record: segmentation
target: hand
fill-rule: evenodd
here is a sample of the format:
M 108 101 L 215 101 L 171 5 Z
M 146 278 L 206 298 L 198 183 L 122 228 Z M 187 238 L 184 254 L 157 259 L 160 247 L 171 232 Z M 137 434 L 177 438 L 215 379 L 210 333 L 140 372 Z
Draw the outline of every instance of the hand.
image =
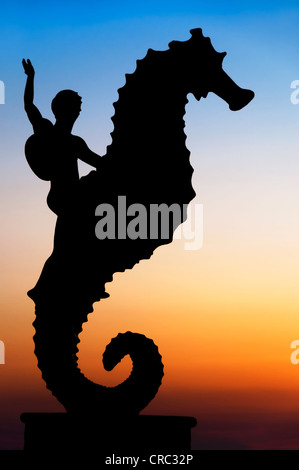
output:
M 35 71 L 32 65 L 30 60 L 28 59 L 27 58 L 27 63 L 25 59 L 22 60 L 22 66 L 23 64 L 25 74 L 29 77 L 29 76 L 33 77 L 35 73 Z

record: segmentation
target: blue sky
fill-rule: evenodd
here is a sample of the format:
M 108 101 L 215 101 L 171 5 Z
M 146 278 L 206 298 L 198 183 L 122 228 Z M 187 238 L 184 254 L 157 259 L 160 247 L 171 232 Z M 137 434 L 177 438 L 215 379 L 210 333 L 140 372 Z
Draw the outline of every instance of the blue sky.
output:
M 31 59 L 36 69 L 35 101 L 44 116 L 53 119 L 50 107 L 51 100 L 60 89 L 70 88 L 78 91 L 83 98 L 82 112 L 73 131 L 82 136 L 93 150 L 104 155 L 113 128 L 111 118 L 114 113 L 113 103 L 118 99 L 117 89 L 124 85 L 125 75 L 134 71 L 137 59 L 144 57 L 148 48 L 164 50 L 172 39 L 185 40 L 190 37 L 189 29 L 202 26 L 204 35 L 209 36 L 216 50 L 228 52 L 223 67 L 240 86 L 253 89 L 256 94 L 255 100 L 241 113 L 228 112 L 227 105 L 212 94 L 198 104 L 191 95 L 186 110 L 186 127 L 193 166 L 198 170 L 194 177 L 195 186 L 199 183 L 200 170 L 205 175 L 201 184 L 215 172 L 215 158 L 221 170 L 220 180 L 224 171 L 231 175 L 231 169 L 245 172 L 250 176 L 263 178 L 271 172 L 295 179 L 297 168 L 297 132 L 299 124 L 298 107 L 290 103 L 291 82 L 299 78 L 299 46 L 298 41 L 299 7 L 296 1 L 278 2 L 251 2 L 163 1 L 138 1 L 117 2 L 102 1 L 2 2 L 0 22 L 1 59 L 0 76 L 6 87 L 6 104 L 0 108 L 1 140 L 1 154 L 8 156 L 0 162 L 3 183 L 9 179 L 12 172 L 22 183 L 32 178 L 23 156 L 23 145 L 32 131 L 23 109 L 23 93 L 25 78 L 21 64 L 22 57 Z M 221 168 L 221 141 L 225 144 L 229 158 L 225 158 Z
M 297 36 L 299 16 L 298 3 L 294 1 L 280 2 L 266 2 L 150 1 L 140 2 L 135 1 L 117 2 L 102 1 L 5 2 L 1 4 L 0 26 L 1 56 L 0 79 L 6 83 L 7 106 L 2 113 L 12 105 L 15 113 L 21 101 L 24 83 L 20 62 L 23 56 L 31 58 L 37 70 L 36 98 L 44 112 L 49 112 L 49 101 L 60 88 L 77 88 L 85 99 L 86 115 L 82 114 L 82 125 L 89 114 L 93 120 L 96 110 L 89 107 L 98 100 L 101 110 L 97 117 L 107 132 L 109 125 L 109 113 L 113 112 L 112 103 L 117 97 L 116 91 L 124 82 L 124 74 L 134 70 L 136 59 L 143 57 L 149 47 L 156 49 L 166 49 L 169 41 L 173 39 L 186 40 L 189 36 L 189 30 L 194 27 L 202 27 L 205 35 L 210 36 L 216 49 L 227 50 L 228 54 L 223 67 L 238 79 L 256 86 L 260 104 L 269 94 L 281 94 L 280 98 L 288 101 L 290 81 L 295 80 L 298 69 L 298 46 Z
M 156 1 L 96 2 L 88 1 L 16 2 L 2 2 L 0 21 L 0 78 L 6 85 L 6 104 L 0 107 L 1 142 L 0 151 L 3 156 L 0 162 L 1 182 L 5 186 L 12 178 L 25 188 L 34 184 L 41 190 L 45 187 L 34 181 L 23 155 L 24 143 L 32 131 L 23 109 L 23 93 L 25 78 L 21 64 L 22 57 L 31 59 L 36 69 L 35 101 L 44 116 L 53 119 L 50 107 L 51 100 L 60 89 L 70 88 L 76 90 L 83 98 L 82 112 L 74 128 L 74 133 L 82 136 L 94 151 L 104 155 L 113 129 L 111 117 L 114 113 L 113 103 L 118 99 L 117 89 L 124 85 L 125 75 L 134 71 L 137 59 L 144 57 L 148 48 L 164 50 L 172 39 L 185 40 L 190 37 L 189 29 L 202 26 L 204 35 L 209 36 L 216 50 L 228 52 L 223 67 L 240 86 L 253 89 L 256 95 L 255 100 L 241 113 L 229 113 L 226 104 L 211 94 L 199 103 L 190 95 L 186 116 L 187 145 L 191 151 L 192 163 L 195 169 L 194 184 L 199 197 L 203 196 L 205 183 L 217 178 L 221 192 L 223 173 L 229 178 L 247 177 L 266 181 L 270 174 L 284 179 L 287 183 L 295 186 L 298 167 L 297 148 L 298 117 L 299 107 L 290 103 L 291 82 L 299 78 L 299 45 L 298 41 L 299 7 L 296 1 L 278 2 L 260 2 Z M 90 171 L 81 164 L 81 172 Z M 227 150 L 223 154 L 222 146 Z

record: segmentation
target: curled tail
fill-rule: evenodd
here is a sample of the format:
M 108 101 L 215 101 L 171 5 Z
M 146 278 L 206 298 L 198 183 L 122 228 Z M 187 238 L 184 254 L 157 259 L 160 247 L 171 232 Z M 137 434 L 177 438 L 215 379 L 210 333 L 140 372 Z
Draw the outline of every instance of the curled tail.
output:
M 80 414 L 84 413 L 96 413 L 102 416 L 121 415 L 135 415 L 145 408 L 158 392 L 164 374 L 162 361 L 157 347 L 154 342 L 143 335 L 130 332 L 120 334 L 111 340 L 103 355 L 103 364 L 106 370 L 110 371 L 120 362 L 123 357 L 129 354 L 132 360 L 133 366 L 130 376 L 122 383 L 115 387 L 106 387 L 95 383 L 86 378 L 78 367 L 77 346 L 80 341 L 78 337 L 82 329 L 82 323 L 87 320 L 87 314 L 81 322 L 70 321 L 67 309 L 38 305 L 36 309 L 36 319 L 33 324 L 36 330 L 34 338 L 35 344 L 35 352 L 43 379 L 47 382 L 47 387 L 65 408 L 67 412 Z M 74 311 L 72 310 L 72 317 L 74 320 Z

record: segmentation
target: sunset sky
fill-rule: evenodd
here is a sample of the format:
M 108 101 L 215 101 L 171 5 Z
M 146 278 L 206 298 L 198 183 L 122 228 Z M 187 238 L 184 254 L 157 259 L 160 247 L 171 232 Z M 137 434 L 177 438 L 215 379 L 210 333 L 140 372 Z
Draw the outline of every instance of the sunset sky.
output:
M 128 330 L 144 334 L 157 343 L 165 365 L 165 376 L 158 395 L 142 413 L 151 414 L 195 416 L 198 422 L 192 436 L 193 449 L 239 448 L 244 449 L 299 449 L 299 366 L 291 363 L 291 342 L 299 339 L 299 184 L 299 106 L 291 103 L 291 83 L 299 78 L 299 1 L 164 1 L 59 1 L 44 2 L 3 0 L 0 9 L 0 79 L 5 83 L 5 104 L 0 104 L 1 266 L 1 293 L 0 338 L 5 344 L 6 364 L 0 366 L 0 449 L 22 449 L 24 429 L 19 417 L 22 412 L 64 411 L 62 407 L 46 388 L 37 365 L 33 340 L 34 304 L 25 293 L 35 285 L 44 263 L 51 252 L 56 217 L 45 204 L 50 184 L 38 179 L 31 171 L 24 157 L 24 144 L 33 131 L 22 106 L 25 78 L 21 62 L 23 57 L 30 58 L 36 70 L 35 102 L 44 116 L 53 120 L 50 103 L 58 91 L 66 88 L 76 90 L 83 98 L 82 111 L 73 132 L 83 137 L 91 149 L 102 155 L 111 141 L 113 104 L 118 98 L 117 90 L 125 84 L 125 74 L 135 71 L 136 60 L 144 57 L 148 49 L 165 50 L 171 40 L 189 40 L 190 29 L 200 27 L 218 51 L 226 51 L 223 68 L 239 86 L 253 90 L 256 98 L 240 112 L 231 112 L 225 102 L 211 94 L 198 102 L 190 94 L 185 116 L 187 141 L 194 169 L 193 186 L 197 194 L 194 202 L 203 205 L 203 247 L 196 251 L 186 251 L 182 239 L 157 249 L 150 261 L 142 261 L 130 271 L 115 274 L 113 282 L 105 286 L 111 297 L 95 305 L 81 336 L 79 359 L 81 369 L 88 378 L 104 385 L 116 385 L 131 371 L 128 357 L 113 373 L 104 371 L 100 357 L 113 336 Z M 81 164 L 81 175 L 89 172 L 91 167 Z

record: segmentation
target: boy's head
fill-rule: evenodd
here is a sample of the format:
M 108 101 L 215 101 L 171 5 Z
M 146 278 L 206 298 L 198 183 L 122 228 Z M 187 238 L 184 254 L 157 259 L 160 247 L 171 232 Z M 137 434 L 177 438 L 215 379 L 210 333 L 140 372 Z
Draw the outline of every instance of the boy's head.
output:
M 52 111 L 56 119 L 57 120 L 66 119 L 75 121 L 80 114 L 81 108 L 82 98 L 78 94 L 78 93 L 71 90 L 62 90 L 56 95 L 52 101 L 51 106 Z

